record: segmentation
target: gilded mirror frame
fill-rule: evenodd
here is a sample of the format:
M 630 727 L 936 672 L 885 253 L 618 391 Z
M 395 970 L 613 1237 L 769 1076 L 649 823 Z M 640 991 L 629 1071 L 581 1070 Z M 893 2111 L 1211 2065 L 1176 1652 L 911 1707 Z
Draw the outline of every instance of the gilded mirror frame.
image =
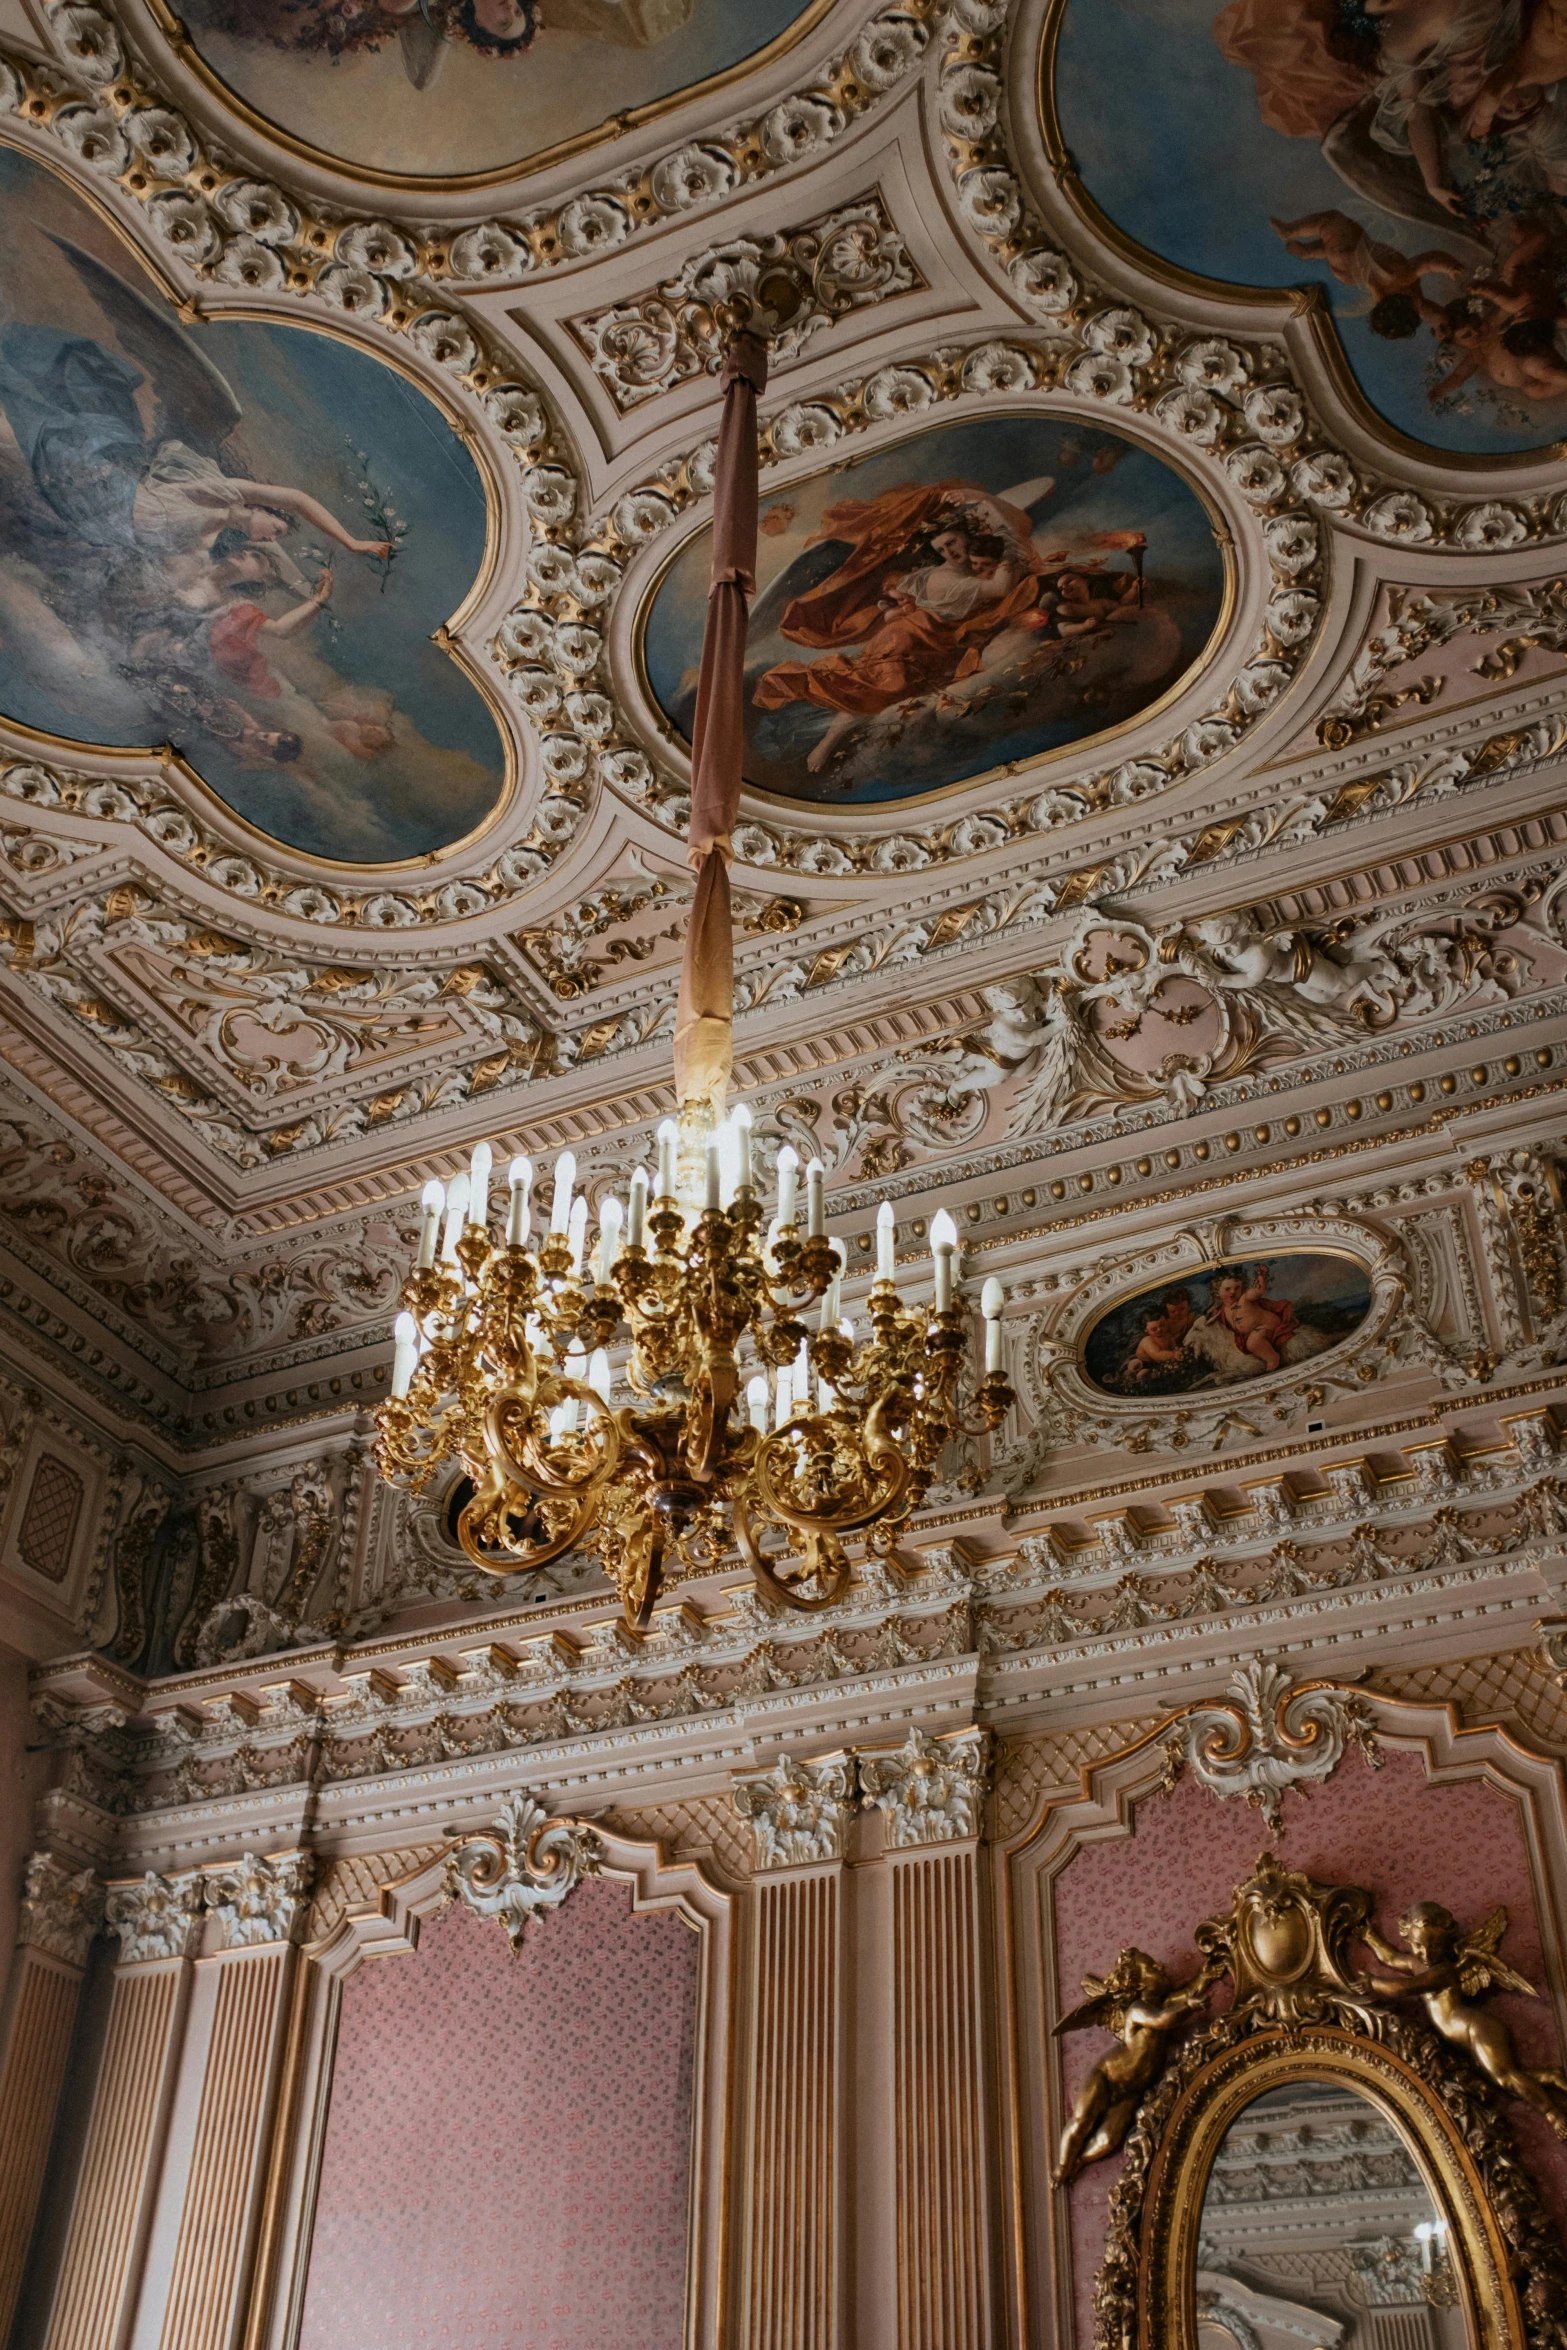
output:
M 1460 2127 L 1440 2090 L 1454 2070 L 1436 2037 L 1419 2024 L 1397 2022 L 1399 2048 L 1331 2023 L 1256 2031 L 1233 2028 L 1224 2017 L 1193 2041 L 1145 2108 L 1130 2148 L 1127 2172 L 1113 2197 L 1110 2249 L 1096 2298 L 1101 2304 L 1101 2339 L 1156 2350 L 1198 2350 L 1196 2279 L 1202 2214 L 1214 2160 L 1229 2128 L 1250 2105 L 1270 2091 L 1309 2082 L 1327 2085 L 1362 2098 L 1397 2130 L 1446 2228 L 1447 2256 L 1475 2350 L 1529 2350 L 1530 2333 L 1511 2271 L 1513 2262 L 1492 2193 L 1500 2186 L 1511 2196 L 1523 2174 L 1505 2131 L 1478 2099 Z M 1105 2285 L 1112 2279 L 1130 2205 L 1139 2207 L 1135 2334 L 1108 2332 Z M 1137 2138 L 1151 2138 L 1158 2129 L 1140 2182 Z

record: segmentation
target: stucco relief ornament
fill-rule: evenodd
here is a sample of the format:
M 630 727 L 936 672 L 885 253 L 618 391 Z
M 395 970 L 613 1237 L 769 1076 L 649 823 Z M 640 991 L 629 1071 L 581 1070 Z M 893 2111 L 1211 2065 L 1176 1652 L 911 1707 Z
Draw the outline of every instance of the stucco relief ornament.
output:
M 591 1829 L 571 1820 L 552 1818 L 535 1798 L 524 1794 L 509 1799 L 490 1830 L 465 1839 L 450 1853 L 446 1866 L 446 1890 L 479 1916 L 499 1918 L 515 1951 L 520 1951 L 527 1925 L 559 1908 L 585 1875 L 597 1873 L 602 1858 L 600 1841 Z
M 1351 1744 L 1358 1746 L 1372 1770 L 1381 1766 L 1371 1711 L 1358 1693 L 1333 1686 L 1297 1684 L 1284 1668 L 1260 1660 L 1239 1668 L 1229 1682 L 1228 1701 L 1191 1707 L 1165 1738 L 1166 1769 L 1162 1790 L 1170 1791 L 1185 1768 L 1217 1799 L 1240 1796 L 1261 1811 L 1275 1834 L 1281 1829 L 1283 1793 L 1330 1777 Z
M 299 1851 L 267 1856 L 244 1854 L 239 1861 L 206 1871 L 206 1905 L 219 1921 L 223 1949 L 229 1949 L 296 1940 L 304 1927 L 315 1866 L 314 1855 Z
M 901 1747 L 885 1753 L 862 1752 L 858 1758 L 863 1801 L 882 1812 L 886 1845 L 895 1850 L 973 1838 L 979 1834 L 989 1777 L 990 1734 L 976 1727 L 935 1737 L 915 1727 Z
M 113 1884 L 108 1888 L 105 1903 L 105 1924 L 119 1936 L 121 1966 L 191 1956 L 198 1947 L 204 1918 L 204 1881 L 200 1870 L 166 1878 L 149 1869 L 141 1879 Z
M 752 1825 L 758 1870 L 842 1859 L 848 1823 L 854 1807 L 854 1765 L 847 1755 L 838 1753 L 807 1760 L 787 1757 L 771 1770 L 736 1778 L 733 1791 L 735 1806 Z
M 26 1863 L 18 1940 L 23 1947 L 37 1949 L 71 1966 L 82 1967 L 103 1915 L 103 1889 L 91 1868 L 75 1872 L 51 1853 L 33 1853 Z

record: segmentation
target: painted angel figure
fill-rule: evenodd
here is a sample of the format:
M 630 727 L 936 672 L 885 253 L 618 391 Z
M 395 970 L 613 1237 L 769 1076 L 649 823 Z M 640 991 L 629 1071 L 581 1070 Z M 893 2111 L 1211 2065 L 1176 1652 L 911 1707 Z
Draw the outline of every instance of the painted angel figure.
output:
M 1447 1909 L 1436 1903 L 1419 1903 L 1407 1910 L 1398 1921 L 1405 1951 L 1393 1948 L 1369 1925 L 1363 1937 L 1390 1975 L 1369 1977 L 1371 1987 L 1384 1996 L 1417 1996 L 1435 2030 L 1471 2059 L 1497 2088 L 1530 2104 L 1543 2115 L 1557 2135 L 1567 2140 L 1567 2073 L 1555 2068 L 1530 2068 L 1519 2063 L 1506 2022 L 1474 2004 L 1481 1993 L 1492 1989 L 1538 1997 L 1535 1987 L 1497 1955 L 1508 1921 L 1506 1909 L 1499 1907 L 1478 1927 L 1467 1935 Z
M 1225 1969 L 1223 1960 L 1210 1960 L 1186 1985 L 1174 1989 L 1167 1968 L 1135 1946 L 1124 1949 L 1105 1978 L 1083 1977 L 1084 2001 L 1054 2025 L 1056 2036 L 1094 2025 L 1114 2033 L 1119 2044 L 1099 2060 L 1083 2085 L 1061 2138 L 1052 2184 L 1067 2187 L 1084 2168 L 1115 2153 L 1120 2148 L 1143 2097 L 1162 2067 L 1169 2035 L 1181 2018 L 1201 2006 Z

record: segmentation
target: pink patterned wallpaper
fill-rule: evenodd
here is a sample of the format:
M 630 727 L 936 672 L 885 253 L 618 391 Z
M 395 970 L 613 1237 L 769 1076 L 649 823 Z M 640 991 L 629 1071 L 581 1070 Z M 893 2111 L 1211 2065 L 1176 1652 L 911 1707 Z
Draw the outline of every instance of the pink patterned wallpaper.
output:
M 345 1984 L 300 2347 L 306 2350 L 668 2350 L 683 2343 L 698 1948 L 695 1933 L 674 1914 L 633 1915 L 627 1885 L 590 1878 L 528 1934 L 516 1959 L 500 1925 L 456 1908 L 425 1922 L 415 1954 L 368 1961 Z
M 1171 1793 L 1138 1804 L 1134 1836 L 1085 1847 L 1072 1857 L 1057 1883 L 1058 1991 L 1062 2010 L 1076 2001 L 1084 1973 L 1102 1974 L 1126 1942 L 1145 1948 L 1183 1981 L 1200 1963 L 1190 1928 L 1223 1911 L 1263 1849 L 1320 1880 L 1370 1888 L 1382 1930 L 1396 1942 L 1396 1917 L 1414 1900 L 1440 1900 L 1465 1924 L 1478 1923 L 1500 1902 L 1510 1914 L 1503 1954 L 1543 1990 L 1546 1981 L 1522 1827 L 1515 1803 L 1502 1790 L 1478 1783 L 1430 1786 L 1418 1755 L 1388 1752 L 1375 1774 L 1353 1749 L 1331 1779 L 1306 1797 L 1285 1795 L 1282 1833 L 1272 1836 L 1259 1814 L 1237 1799 L 1217 1801 L 1188 1776 Z M 1083 2173 L 1070 2192 L 1079 2344 L 1093 2343 L 1092 2286 L 1103 2248 L 1109 2190 L 1121 2165 L 1118 2156 Z M 1553 2216 L 1567 2225 L 1567 2150 L 1530 2109 L 1510 2102 L 1508 2115 Z M 1560 2063 L 1550 2001 L 1510 1995 L 1497 2001 L 1526 2062 Z M 1064 2060 L 1067 2095 L 1071 2097 L 1108 2042 L 1091 2030 L 1069 2036 Z

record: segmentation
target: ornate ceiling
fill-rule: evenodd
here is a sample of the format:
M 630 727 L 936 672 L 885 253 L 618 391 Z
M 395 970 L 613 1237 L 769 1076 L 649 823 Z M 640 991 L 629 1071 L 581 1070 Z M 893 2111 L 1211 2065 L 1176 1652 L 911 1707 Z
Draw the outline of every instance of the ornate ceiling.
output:
M 727 0 L 246 0 L 0 3 L 0 987 L 6 1019 L 0 1298 L 18 1366 L 98 1445 L 165 1479 L 289 1484 L 301 1446 L 357 1441 L 378 1389 L 419 1186 L 472 1148 L 574 1149 L 592 1197 L 622 1179 L 669 1108 L 692 690 L 704 603 L 722 305 L 749 299 L 773 325 L 737 881 L 740 1077 L 765 1156 L 790 1139 L 820 1153 L 855 1272 L 883 1194 L 899 1202 L 909 1262 L 945 1198 L 978 1269 L 1003 1273 L 1022 1412 L 995 1453 L 954 1470 L 950 1508 L 1031 1509 L 1185 1475 L 1193 1447 L 1270 1464 L 1328 1430 L 1446 1443 L 1444 1410 L 1540 1409 L 1564 1305 L 1551 1148 L 1567 1018 L 1567 588 L 1555 106 L 1518 92 L 1473 136 L 1462 57 L 1424 56 L 1435 162 L 1392 104 L 1405 34 L 1353 9 L 1166 0 L 728 6 Z M 1317 1346 L 1170 1379 L 1139 1345 L 1138 1301 L 1268 1256 Z

